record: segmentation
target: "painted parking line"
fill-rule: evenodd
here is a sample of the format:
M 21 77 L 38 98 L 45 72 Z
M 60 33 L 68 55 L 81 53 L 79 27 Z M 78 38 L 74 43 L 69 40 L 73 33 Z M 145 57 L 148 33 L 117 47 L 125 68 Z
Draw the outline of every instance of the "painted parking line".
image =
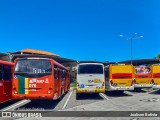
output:
M 62 110 L 65 109 L 68 103 L 71 96 L 73 92 L 72 90 L 71 92 L 64 105 L 62 108 Z
M 23 100 L 22 100 L 18 102 L 7 107 L 2 109 L 1 111 L 13 110 L 28 103 L 32 101 L 30 100 L 25 100 L 27 99 Z
M 99 93 L 100 96 L 107 100 L 111 100 L 103 93 Z

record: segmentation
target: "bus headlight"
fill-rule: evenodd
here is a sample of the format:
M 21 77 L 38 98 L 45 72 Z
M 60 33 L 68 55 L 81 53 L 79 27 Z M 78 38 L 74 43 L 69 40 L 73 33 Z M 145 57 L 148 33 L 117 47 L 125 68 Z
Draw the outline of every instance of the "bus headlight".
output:
M 49 94 L 52 92 L 52 88 L 49 88 L 48 93 Z
M 16 88 L 13 88 L 14 93 L 17 94 L 18 92 L 17 93 Z
M 48 90 L 48 94 L 52 93 L 50 92 L 52 91 Z

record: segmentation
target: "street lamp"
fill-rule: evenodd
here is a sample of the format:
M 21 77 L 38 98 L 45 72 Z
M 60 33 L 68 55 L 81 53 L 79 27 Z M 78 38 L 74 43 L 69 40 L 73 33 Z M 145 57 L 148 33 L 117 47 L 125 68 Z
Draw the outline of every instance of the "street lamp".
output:
M 131 65 L 132 63 L 132 40 L 134 39 L 143 38 L 143 36 L 138 36 L 138 33 L 134 33 L 134 36 L 133 37 L 129 37 L 122 35 L 119 36 L 127 40 L 130 40 L 131 44 L 130 43 L 130 48 L 131 54 L 130 52 L 131 56 Z

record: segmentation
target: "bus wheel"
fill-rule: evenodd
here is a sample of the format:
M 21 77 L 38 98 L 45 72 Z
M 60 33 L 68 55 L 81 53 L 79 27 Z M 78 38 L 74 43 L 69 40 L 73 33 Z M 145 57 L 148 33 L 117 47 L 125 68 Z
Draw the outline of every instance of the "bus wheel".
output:
M 62 88 L 61 91 L 60 95 L 58 99 L 59 101 L 62 100 Z
M 68 92 L 68 88 L 65 93 L 66 95 Z
M 62 97 L 65 93 L 65 90 L 63 88 L 62 91 Z

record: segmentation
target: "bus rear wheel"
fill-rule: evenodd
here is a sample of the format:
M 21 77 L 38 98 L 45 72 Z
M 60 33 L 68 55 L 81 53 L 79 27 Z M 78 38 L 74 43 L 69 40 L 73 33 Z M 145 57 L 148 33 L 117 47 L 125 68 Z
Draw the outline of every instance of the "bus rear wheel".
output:
M 58 99 L 59 101 L 62 100 L 62 88 L 61 91 L 60 95 Z

